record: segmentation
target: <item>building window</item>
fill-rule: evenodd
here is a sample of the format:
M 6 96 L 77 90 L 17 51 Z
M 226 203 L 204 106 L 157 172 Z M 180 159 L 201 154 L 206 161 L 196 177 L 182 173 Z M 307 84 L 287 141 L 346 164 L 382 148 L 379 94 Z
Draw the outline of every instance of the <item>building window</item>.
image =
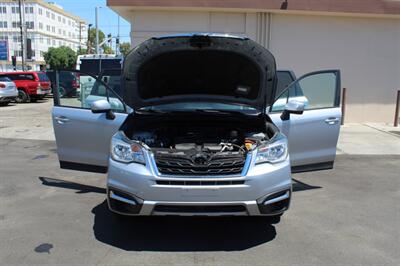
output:
M 52 32 L 55 33 L 55 26 L 52 26 Z
M 33 7 L 25 7 L 25 13 L 28 14 L 33 14 Z
M 58 16 L 58 22 L 61 22 L 61 16 Z
M 26 24 L 27 29 L 34 29 L 34 22 L 32 21 L 27 21 Z
M 7 22 L 8 21 L 0 21 L 0 28 L 7 28 L 8 27 Z
M 13 21 L 12 24 L 12 28 L 19 28 L 20 26 L 20 22 L 18 21 Z
M 0 7 L 0 13 L 5 13 L 3 14 L 7 13 L 6 6 L 2 6 L 4 7 Z
M 41 15 L 43 14 L 43 10 L 40 8 L 38 8 L 38 12 L 40 16 Z
M 56 44 L 56 40 L 52 40 L 52 45 L 55 46 Z
M 13 37 L 13 41 L 16 42 L 21 42 L 21 36 L 14 35 Z
M 51 15 L 51 19 L 54 20 L 55 20 L 55 14 L 53 12 Z
M 18 13 L 19 15 L 20 11 L 19 7 L 12 7 L 12 13 L 15 13 L 13 14 Z
M 39 29 L 43 29 L 43 23 L 39 22 Z
M 19 50 L 14 50 L 14 56 L 21 57 L 22 55 L 21 51 Z
M 50 45 L 51 43 L 51 39 L 49 38 L 47 38 L 47 44 Z
M 61 35 L 62 30 L 60 29 L 58 29 L 58 34 Z
M 40 36 L 39 38 L 39 42 L 42 43 L 44 42 L 44 40 L 43 36 Z
M 64 17 L 62 20 L 63 24 L 65 24 L 66 23 L 66 19 Z
M 2 40 L 8 40 L 8 35 L 2 36 L 4 35 L 0 35 L 0 40 L 4 41 Z
M 67 31 L 63 30 L 63 35 L 66 36 L 66 32 Z
M 50 25 L 46 25 L 46 30 L 49 31 L 50 31 Z
M 68 20 L 68 25 L 71 26 L 71 22 L 72 21 Z
M 48 11 L 46 11 L 46 17 L 50 18 L 50 12 Z

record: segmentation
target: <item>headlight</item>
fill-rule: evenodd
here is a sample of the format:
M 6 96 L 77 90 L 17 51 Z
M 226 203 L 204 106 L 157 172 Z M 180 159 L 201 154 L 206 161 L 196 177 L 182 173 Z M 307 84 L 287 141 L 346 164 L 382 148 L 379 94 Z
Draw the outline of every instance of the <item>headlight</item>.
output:
M 117 132 L 112 138 L 111 145 L 111 158 L 116 161 L 125 163 L 129 163 L 133 162 L 143 164 L 145 164 L 145 161 L 143 149 L 139 142 L 137 142 L 127 139 L 121 132 Z
M 260 146 L 257 151 L 257 154 L 255 162 L 257 164 L 268 162 L 271 163 L 277 163 L 286 160 L 288 153 L 287 145 L 287 141 L 286 138 L 282 137 L 282 138 L 272 143 Z

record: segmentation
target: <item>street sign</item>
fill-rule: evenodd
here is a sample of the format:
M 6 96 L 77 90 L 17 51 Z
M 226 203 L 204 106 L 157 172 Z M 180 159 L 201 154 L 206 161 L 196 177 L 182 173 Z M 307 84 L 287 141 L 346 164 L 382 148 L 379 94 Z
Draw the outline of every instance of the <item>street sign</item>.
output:
M 6 40 L 0 40 L 0 60 L 2 60 L 7 61 L 8 59 L 8 41 Z

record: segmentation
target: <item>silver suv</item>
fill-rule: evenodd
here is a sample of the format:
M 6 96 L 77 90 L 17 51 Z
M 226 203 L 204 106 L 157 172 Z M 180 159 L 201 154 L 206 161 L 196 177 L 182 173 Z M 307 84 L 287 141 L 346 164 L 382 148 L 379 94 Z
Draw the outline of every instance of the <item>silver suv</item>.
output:
M 291 173 L 333 168 L 340 125 L 340 73 L 337 69 L 309 73 L 277 91 L 278 83 L 274 56 L 267 50 L 248 38 L 214 34 L 187 34 L 182 35 L 153 38 L 136 47 L 125 59 L 121 77 L 121 90 L 117 93 L 107 83 L 108 79 L 92 77 L 95 81 L 87 98 L 63 98 L 58 96 L 56 90 L 53 120 L 61 168 L 98 172 L 108 172 L 107 185 L 107 198 L 110 211 L 125 215 L 230 215 L 279 216 L 289 208 L 292 192 Z M 87 80 L 84 73 L 79 73 L 80 80 Z

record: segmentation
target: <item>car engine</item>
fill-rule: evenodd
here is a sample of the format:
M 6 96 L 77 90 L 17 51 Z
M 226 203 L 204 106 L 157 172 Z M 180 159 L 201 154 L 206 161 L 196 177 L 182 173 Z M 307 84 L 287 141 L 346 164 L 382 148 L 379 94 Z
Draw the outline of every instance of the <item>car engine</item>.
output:
M 205 176 L 212 175 L 240 175 L 250 152 L 273 136 L 276 131 L 272 123 L 268 123 L 264 118 L 256 115 L 250 116 L 237 113 L 200 114 L 184 113 L 163 114 L 141 113 L 137 112 L 134 116 L 129 116 L 121 128 L 130 139 L 144 143 L 151 151 L 160 175 L 181 175 L 192 176 L 201 175 Z

